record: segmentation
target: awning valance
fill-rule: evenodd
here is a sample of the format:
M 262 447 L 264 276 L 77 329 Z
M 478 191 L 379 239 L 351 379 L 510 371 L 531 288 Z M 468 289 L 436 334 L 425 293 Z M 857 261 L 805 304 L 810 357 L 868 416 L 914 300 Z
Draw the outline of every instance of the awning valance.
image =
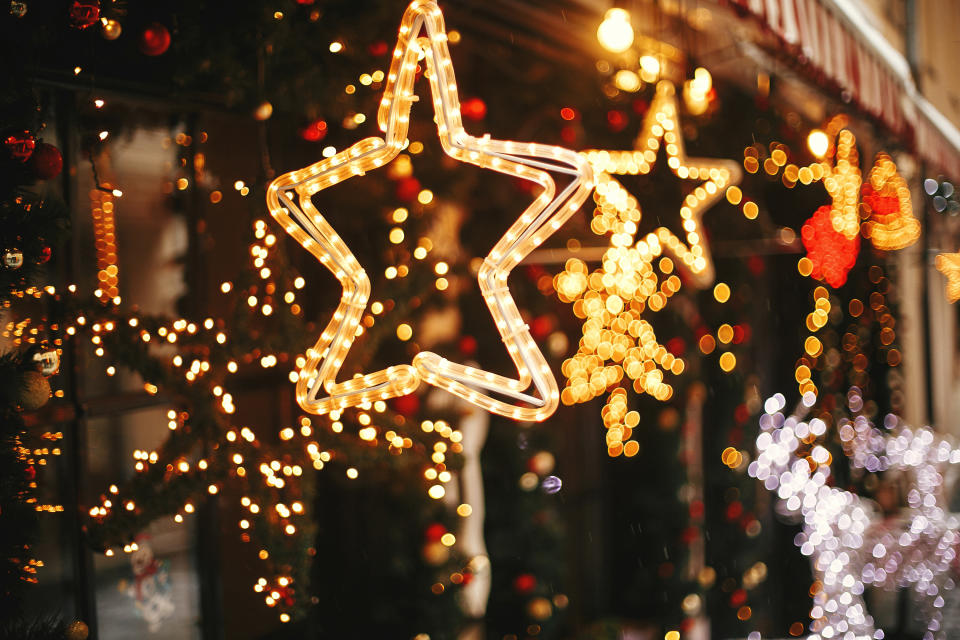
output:
M 858 6 L 849 0 L 727 0 L 730 4 L 751 13 L 791 51 L 800 65 L 812 67 L 837 86 L 857 106 L 873 116 L 894 134 L 912 145 L 917 154 L 938 170 L 956 179 L 960 178 L 960 131 L 918 92 L 907 61 L 866 19 Z

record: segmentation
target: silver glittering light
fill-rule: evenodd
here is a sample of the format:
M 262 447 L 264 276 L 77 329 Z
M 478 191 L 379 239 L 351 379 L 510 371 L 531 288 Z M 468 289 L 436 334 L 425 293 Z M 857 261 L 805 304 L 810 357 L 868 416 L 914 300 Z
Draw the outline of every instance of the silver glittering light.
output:
M 862 596 L 867 586 L 889 589 L 908 587 L 914 590 L 928 624 L 924 640 L 942 637 L 944 591 L 955 586 L 947 571 L 955 557 L 960 521 L 942 507 L 943 466 L 960 462 L 960 449 L 928 428 L 912 429 L 890 414 L 881 430 L 859 412 L 863 405 L 859 389 L 854 387 L 848 394 L 848 405 L 855 418 L 838 420 L 839 435 L 852 466 L 872 472 L 887 471 L 905 473 L 909 479 L 908 505 L 901 518 L 883 520 L 873 501 L 829 485 L 831 453 L 816 441 L 825 434 L 827 425 L 820 418 L 804 419 L 816 398 L 809 393 L 791 415 L 785 415 L 786 400 L 781 393 L 767 399 L 757 442 L 757 458 L 749 465 L 749 473 L 778 495 L 778 512 L 802 521 L 803 531 L 794 539 L 802 554 L 810 557 L 816 579 L 822 584 L 811 607 L 811 640 L 884 638 L 884 631 L 876 628 Z

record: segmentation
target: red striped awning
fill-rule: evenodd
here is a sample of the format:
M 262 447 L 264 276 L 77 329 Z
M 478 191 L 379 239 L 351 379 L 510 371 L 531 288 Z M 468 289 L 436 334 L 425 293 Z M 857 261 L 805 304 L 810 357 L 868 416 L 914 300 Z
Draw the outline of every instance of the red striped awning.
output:
M 873 116 L 900 139 L 913 143 L 913 150 L 936 169 L 954 178 L 960 178 L 960 134 L 955 126 L 918 93 L 908 63 L 862 15 L 859 8 L 849 0 L 727 0 L 731 4 L 748 12 L 760 20 L 764 28 L 773 33 L 794 56 L 800 65 L 811 67 L 831 82 L 862 110 Z

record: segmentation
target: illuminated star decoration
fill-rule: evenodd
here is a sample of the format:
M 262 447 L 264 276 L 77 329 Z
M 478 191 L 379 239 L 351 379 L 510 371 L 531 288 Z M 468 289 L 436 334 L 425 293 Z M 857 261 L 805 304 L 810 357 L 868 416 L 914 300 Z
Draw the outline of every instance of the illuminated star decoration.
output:
M 365 139 L 330 158 L 277 178 L 266 192 L 270 213 L 283 227 L 339 279 L 344 292 L 334 316 L 310 351 L 297 381 L 297 401 L 305 411 L 318 414 L 412 393 L 422 380 L 449 391 L 489 411 L 519 420 L 542 421 L 552 414 L 559 402 L 557 383 L 520 314 L 506 283 L 512 269 L 577 211 L 592 187 L 592 171 L 586 160 L 571 150 L 553 146 L 472 137 L 463 130 L 458 95 L 442 15 L 434 1 L 416 0 L 405 11 L 377 119 L 384 136 Z M 482 294 L 518 372 L 517 380 L 445 360 L 432 352 L 416 354 L 412 365 L 401 364 L 341 382 L 335 380 L 353 340 L 370 295 L 370 279 L 341 238 L 313 205 L 310 197 L 321 190 L 385 164 L 397 156 L 406 143 L 418 63 L 422 57 L 426 62 L 440 139 L 445 152 L 458 160 L 537 183 L 543 190 L 483 260 L 478 277 Z M 569 176 L 572 180 L 559 194 L 548 170 Z M 491 395 L 496 393 L 517 403 L 506 402 Z M 537 396 L 524 392 L 532 383 Z M 417 37 L 423 29 L 427 37 Z
M 807 393 L 798 408 L 789 416 L 784 415 L 785 397 L 778 393 L 766 401 L 757 443 L 757 455 L 748 472 L 778 494 L 781 513 L 802 519 L 803 531 L 794 539 L 802 554 L 809 556 L 820 588 L 814 594 L 810 640 L 833 638 L 884 638 L 884 631 L 876 629 L 862 596 L 866 587 L 912 587 L 920 598 L 928 632 L 926 638 L 942 637 L 944 591 L 952 586 L 950 572 L 959 539 L 957 518 L 947 512 L 942 502 L 945 466 L 960 463 L 960 450 L 928 428 L 910 429 L 892 414 L 885 417 L 883 430 L 877 428 L 862 414 L 863 400 L 856 386 L 848 394 L 849 408 L 856 418 L 838 420 L 838 433 L 853 466 L 870 472 L 899 471 L 908 474 L 911 485 L 907 495 L 908 515 L 899 526 L 883 519 L 872 502 L 831 485 L 831 453 L 816 441 L 826 433 L 827 425 L 821 418 L 803 419 L 816 400 L 814 393 Z
M 935 265 L 938 270 L 945 275 L 947 279 L 946 290 L 946 297 L 949 303 L 954 303 L 960 300 L 960 252 L 956 253 L 946 253 L 937 255 L 935 261 Z
M 887 153 L 879 152 L 861 193 L 861 199 L 864 205 L 869 208 L 869 220 L 863 224 L 863 233 L 879 250 L 896 250 L 904 248 L 917 240 L 920 234 L 920 222 L 913 216 L 910 190 L 903 178 L 899 175 L 896 165 Z
M 645 310 L 659 311 L 682 284 L 674 269 L 682 270 L 696 287 L 705 287 L 714 280 L 714 269 L 701 221 L 703 213 L 731 188 L 730 198 L 739 200 L 740 166 L 732 160 L 687 158 L 678 118 L 676 93 L 673 84 L 663 81 L 657 85 L 656 92 L 632 151 L 591 150 L 584 153 L 598 177 L 594 198 L 596 205 L 591 227 L 597 235 L 611 233 L 610 248 L 605 252 L 602 268 L 590 273 L 582 260 L 571 259 L 553 283 L 561 300 L 573 303 L 575 315 L 585 320 L 577 354 L 563 363 L 562 370 L 568 380 L 560 399 L 566 404 L 584 402 L 611 391 L 603 413 L 609 456 L 636 455 L 640 445 L 630 437 L 640 418 L 636 411 L 627 411 L 626 389 L 621 385 L 624 374 L 634 381 L 633 390 L 666 401 L 674 393 L 671 385 L 663 382 L 664 371 L 680 374 L 685 363 L 659 344 L 652 326 L 641 316 Z M 699 183 L 686 197 L 680 210 L 686 243 L 664 226 L 634 241 L 642 215 L 638 202 L 614 176 L 648 174 L 654 166 L 661 143 L 665 148 L 668 166 L 677 177 Z M 654 268 L 654 261 L 665 276 L 661 284 Z

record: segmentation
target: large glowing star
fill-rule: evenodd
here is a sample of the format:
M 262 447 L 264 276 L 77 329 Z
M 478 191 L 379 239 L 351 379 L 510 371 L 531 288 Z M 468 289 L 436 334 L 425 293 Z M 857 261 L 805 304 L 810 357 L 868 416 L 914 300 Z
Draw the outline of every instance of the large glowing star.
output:
M 570 150 L 552 146 L 472 137 L 463 129 L 458 94 L 441 11 L 433 1 L 417 0 L 410 4 L 403 17 L 377 120 L 385 136 L 366 138 L 332 157 L 278 177 L 268 188 L 267 201 L 271 214 L 283 227 L 337 277 L 344 289 L 341 301 L 332 319 L 308 354 L 297 383 L 297 402 L 308 412 L 319 414 L 367 402 L 410 394 L 422 381 L 447 390 L 486 410 L 519 420 L 545 420 L 559 403 L 559 387 L 523 320 L 506 283 L 511 270 L 577 211 L 593 187 L 592 172 L 587 160 Z M 413 91 L 419 59 L 426 63 L 440 140 L 445 152 L 458 160 L 534 182 L 542 188 L 540 195 L 531 203 L 484 259 L 478 276 L 481 291 L 518 373 L 516 380 L 450 361 L 430 352 L 417 353 L 411 365 L 401 364 L 341 382 L 335 380 L 353 340 L 370 295 L 370 279 L 342 239 L 314 206 L 310 197 L 323 189 L 383 165 L 396 157 L 406 143 L 412 103 L 418 100 Z M 571 177 L 570 183 L 559 193 L 549 170 Z M 536 395 L 526 392 L 532 384 Z
M 947 299 L 950 303 L 954 303 L 960 300 L 960 253 L 945 253 L 936 255 L 935 265 L 938 270 L 947 277 L 946 294 Z

